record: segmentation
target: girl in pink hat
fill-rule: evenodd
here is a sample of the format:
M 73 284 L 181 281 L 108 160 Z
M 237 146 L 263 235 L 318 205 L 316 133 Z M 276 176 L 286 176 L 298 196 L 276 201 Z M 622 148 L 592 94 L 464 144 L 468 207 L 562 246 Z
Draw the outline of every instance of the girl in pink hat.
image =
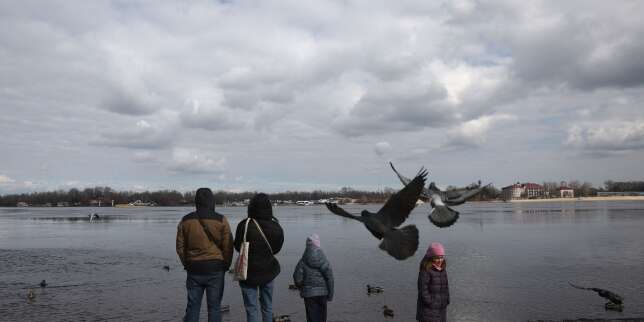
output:
M 447 308 L 450 302 L 448 283 L 448 279 L 446 270 L 445 251 L 443 245 L 437 242 L 430 243 L 430 245 L 420 265 L 418 281 L 418 289 L 417 310 L 416 319 L 421 322 L 447 322 L 446 314 Z

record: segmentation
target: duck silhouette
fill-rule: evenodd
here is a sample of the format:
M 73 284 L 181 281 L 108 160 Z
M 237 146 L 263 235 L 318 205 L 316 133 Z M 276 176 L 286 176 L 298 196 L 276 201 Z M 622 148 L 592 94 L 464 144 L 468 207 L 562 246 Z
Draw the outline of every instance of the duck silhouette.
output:
M 605 304 L 605 310 L 623 311 L 623 297 L 617 294 L 607 290 L 598 288 L 594 288 L 584 287 L 573 284 L 569 282 L 572 287 L 583 290 L 588 290 L 596 292 L 599 296 L 610 301 Z
M 381 240 L 379 248 L 386 251 L 391 256 L 399 260 L 405 259 L 413 255 L 418 247 L 418 230 L 415 225 L 408 225 L 401 228 L 396 228 L 404 222 L 414 208 L 424 185 L 427 172 L 422 167 L 416 177 L 412 180 L 402 189 L 390 197 L 382 208 L 376 213 L 372 213 L 364 209 L 359 216 L 354 215 L 349 213 L 334 203 L 325 203 L 326 207 L 333 213 L 340 216 L 356 220 L 363 223 L 368 231 L 375 237 Z
M 47 285 L 46 280 L 43 279 L 40 283 L 41 284 L 39 284 L 41 288 L 45 288 Z
M 170 267 L 168 265 L 164 265 L 163 268 L 164 270 L 169 271 L 170 271 Z
M 382 287 L 378 286 L 372 286 L 368 284 L 366 285 L 367 291 L 367 293 L 370 294 L 383 293 L 384 291 L 384 289 Z
M 394 311 L 386 305 L 384 305 L 383 308 L 383 316 L 386 318 L 393 318 L 394 316 Z
M 278 316 L 273 316 L 273 322 L 291 322 L 290 315 L 280 315 Z

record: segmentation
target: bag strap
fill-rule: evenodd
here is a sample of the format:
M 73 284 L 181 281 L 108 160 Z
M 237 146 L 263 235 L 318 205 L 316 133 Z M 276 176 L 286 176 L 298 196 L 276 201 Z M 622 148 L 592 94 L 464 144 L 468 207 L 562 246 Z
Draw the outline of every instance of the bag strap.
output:
M 260 233 L 268 246 L 271 252 L 271 255 L 273 255 L 273 251 L 271 246 L 258 223 L 254 219 L 250 218 L 249 219 L 253 220 L 253 221 L 255 224 Z
M 222 247 L 215 241 L 214 236 L 213 236 L 208 228 L 202 220 L 202 218 L 198 216 L 198 220 L 200 223 L 209 240 L 217 247 L 222 251 L 223 251 Z
M 244 233 L 243 237 L 243 241 L 245 244 L 246 240 L 246 239 L 248 227 L 249 220 L 247 218 L 245 225 Z

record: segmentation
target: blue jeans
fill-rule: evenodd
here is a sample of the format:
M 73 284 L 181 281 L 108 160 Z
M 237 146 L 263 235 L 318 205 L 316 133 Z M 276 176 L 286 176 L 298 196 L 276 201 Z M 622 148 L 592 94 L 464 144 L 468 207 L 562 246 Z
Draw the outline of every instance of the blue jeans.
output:
M 208 322 L 221 322 L 221 316 L 220 307 L 224 289 L 224 270 L 206 275 L 196 275 L 188 273 L 186 281 L 187 294 L 188 300 L 184 322 L 198 322 L 204 290 L 206 290 L 208 315 Z
M 273 281 L 270 282 L 258 287 L 246 285 L 240 281 L 240 285 L 247 317 L 247 322 L 260 322 L 258 311 L 258 296 L 261 306 L 262 322 L 272 322 L 272 301 Z

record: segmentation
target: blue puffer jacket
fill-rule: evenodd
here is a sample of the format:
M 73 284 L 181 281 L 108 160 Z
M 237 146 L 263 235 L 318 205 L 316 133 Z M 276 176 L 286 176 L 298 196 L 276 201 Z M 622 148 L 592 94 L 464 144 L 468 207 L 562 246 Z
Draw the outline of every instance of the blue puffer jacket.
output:
M 301 297 L 305 298 L 309 297 L 326 296 L 328 301 L 332 300 L 334 292 L 334 280 L 331 266 L 323 252 L 320 248 L 307 241 L 306 249 L 302 257 L 298 263 L 293 274 L 294 283 L 299 288 Z

